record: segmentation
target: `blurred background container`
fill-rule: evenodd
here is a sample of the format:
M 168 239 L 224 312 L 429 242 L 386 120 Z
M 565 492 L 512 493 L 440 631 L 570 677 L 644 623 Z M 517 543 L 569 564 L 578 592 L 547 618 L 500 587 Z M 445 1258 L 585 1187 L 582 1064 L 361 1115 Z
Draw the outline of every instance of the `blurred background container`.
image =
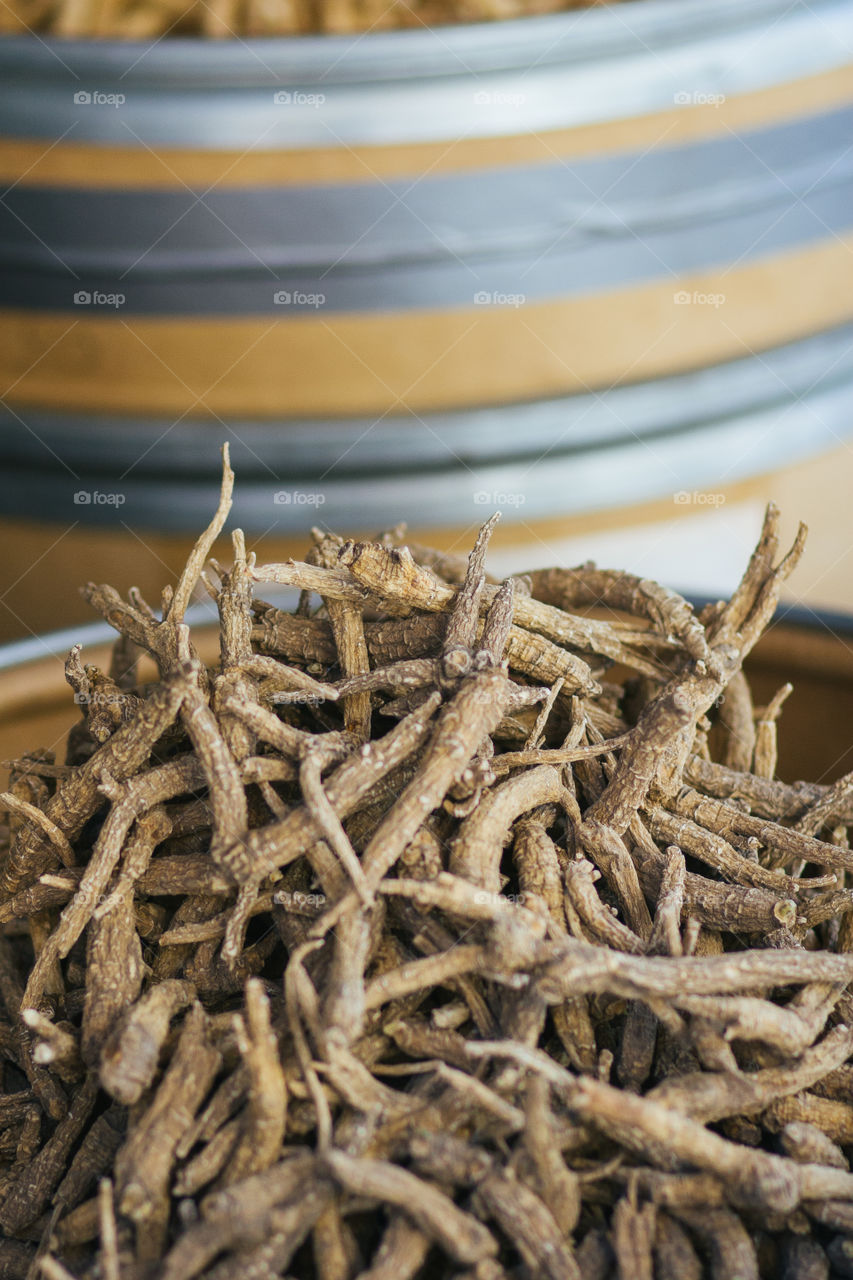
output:
M 810 603 L 853 606 L 846 555 L 853 413 L 853 0 L 639 0 L 626 4 L 521 21 L 381 34 L 220 43 L 181 38 L 147 45 L 10 38 L 0 41 L 0 493 L 4 546 L 0 633 L 17 636 L 85 618 L 76 590 L 83 576 L 156 595 L 214 506 L 221 440 L 229 438 L 238 475 L 236 516 L 268 558 L 302 552 L 309 523 L 367 533 L 406 518 L 422 538 L 453 547 L 495 506 L 504 512 L 493 564 L 510 569 L 596 556 L 701 593 L 730 589 L 770 496 L 813 525 L 812 549 L 794 587 Z

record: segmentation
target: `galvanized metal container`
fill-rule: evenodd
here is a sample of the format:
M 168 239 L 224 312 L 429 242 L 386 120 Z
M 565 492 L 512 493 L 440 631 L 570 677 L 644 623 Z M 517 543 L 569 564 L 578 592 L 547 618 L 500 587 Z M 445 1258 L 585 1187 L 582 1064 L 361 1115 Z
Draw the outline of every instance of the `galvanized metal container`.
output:
M 338 37 L 218 43 L 184 38 L 147 45 L 7 38 L 0 47 L 0 256 L 0 377 L 6 406 L 0 415 L 0 499 L 7 514 L 45 513 L 56 523 L 193 530 L 212 505 L 221 438 L 229 437 L 241 477 L 237 514 L 247 528 L 287 534 L 306 525 L 312 504 L 335 526 L 367 529 L 404 515 L 421 526 L 463 526 L 475 519 L 484 494 L 525 525 L 708 484 L 714 458 L 728 457 L 735 481 L 819 451 L 850 430 L 849 395 L 853 378 L 853 72 L 853 0 L 643 0 L 630 4 L 499 24 Z

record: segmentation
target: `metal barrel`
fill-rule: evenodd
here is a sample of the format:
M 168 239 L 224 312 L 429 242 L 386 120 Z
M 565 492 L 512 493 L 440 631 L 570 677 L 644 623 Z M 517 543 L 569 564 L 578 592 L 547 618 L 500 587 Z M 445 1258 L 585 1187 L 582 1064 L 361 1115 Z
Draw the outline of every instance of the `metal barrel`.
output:
M 191 530 L 211 505 L 222 438 L 230 438 L 241 476 L 238 516 L 249 529 L 301 530 L 312 501 L 341 526 L 365 528 L 403 514 L 425 526 L 469 523 L 481 495 L 522 492 L 525 521 L 646 499 L 702 481 L 702 462 L 742 438 L 740 475 L 815 452 L 851 429 L 845 409 L 853 377 L 853 0 L 640 0 L 635 3 L 502 23 L 337 37 L 217 42 L 179 38 L 150 45 L 6 37 L 0 47 L 0 352 L 0 501 L 8 515 L 30 515 L 37 501 L 53 521 Z

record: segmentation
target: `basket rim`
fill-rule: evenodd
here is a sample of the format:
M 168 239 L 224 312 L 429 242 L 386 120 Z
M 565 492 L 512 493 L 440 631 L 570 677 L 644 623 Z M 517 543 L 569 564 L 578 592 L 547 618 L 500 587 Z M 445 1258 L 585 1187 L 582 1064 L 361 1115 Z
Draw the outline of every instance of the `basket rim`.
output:
M 117 637 L 116 631 L 106 622 L 96 621 L 0 644 L 0 673 L 48 659 L 64 659 L 71 647 L 79 643 L 87 649 L 108 644 Z M 792 626 L 802 630 L 830 632 L 843 640 L 853 639 L 853 609 L 849 612 L 826 609 L 812 609 L 806 606 L 781 602 L 770 626 Z M 217 619 L 215 607 L 204 603 L 190 607 L 186 615 L 188 625 L 201 628 L 213 627 Z M 716 597 L 688 596 L 689 601 L 697 613 L 704 606 L 715 602 Z M 295 603 L 297 592 L 287 592 L 274 602 L 284 606 Z

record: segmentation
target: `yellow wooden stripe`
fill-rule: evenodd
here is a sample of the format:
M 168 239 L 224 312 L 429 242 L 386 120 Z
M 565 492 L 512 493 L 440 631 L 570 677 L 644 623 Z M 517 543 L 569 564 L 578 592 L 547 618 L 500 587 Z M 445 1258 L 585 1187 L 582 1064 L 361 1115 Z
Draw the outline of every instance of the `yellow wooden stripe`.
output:
M 213 414 L 277 419 L 294 415 L 367 415 L 492 404 L 570 393 L 674 373 L 787 342 L 853 318 L 853 234 L 734 269 L 650 283 L 629 290 L 520 306 L 376 314 L 319 314 L 304 318 L 167 318 L 102 316 L 0 311 L 0 394 L 16 405 L 166 416 Z M 676 290 L 707 299 L 678 306 Z M 708 295 L 725 295 L 723 305 L 711 305 Z
M 728 99 L 719 106 L 697 105 L 569 129 L 491 138 L 466 137 L 434 143 L 307 150 L 206 150 L 182 148 L 77 144 L 67 139 L 55 146 L 55 140 L 0 139 L 0 181 L 34 185 L 76 186 L 86 188 L 191 188 L 295 185 L 358 182 L 458 173 L 476 170 L 541 164 L 609 153 L 641 151 L 649 147 L 681 145 L 829 111 L 853 101 L 853 66 L 849 65 L 830 72 Z

